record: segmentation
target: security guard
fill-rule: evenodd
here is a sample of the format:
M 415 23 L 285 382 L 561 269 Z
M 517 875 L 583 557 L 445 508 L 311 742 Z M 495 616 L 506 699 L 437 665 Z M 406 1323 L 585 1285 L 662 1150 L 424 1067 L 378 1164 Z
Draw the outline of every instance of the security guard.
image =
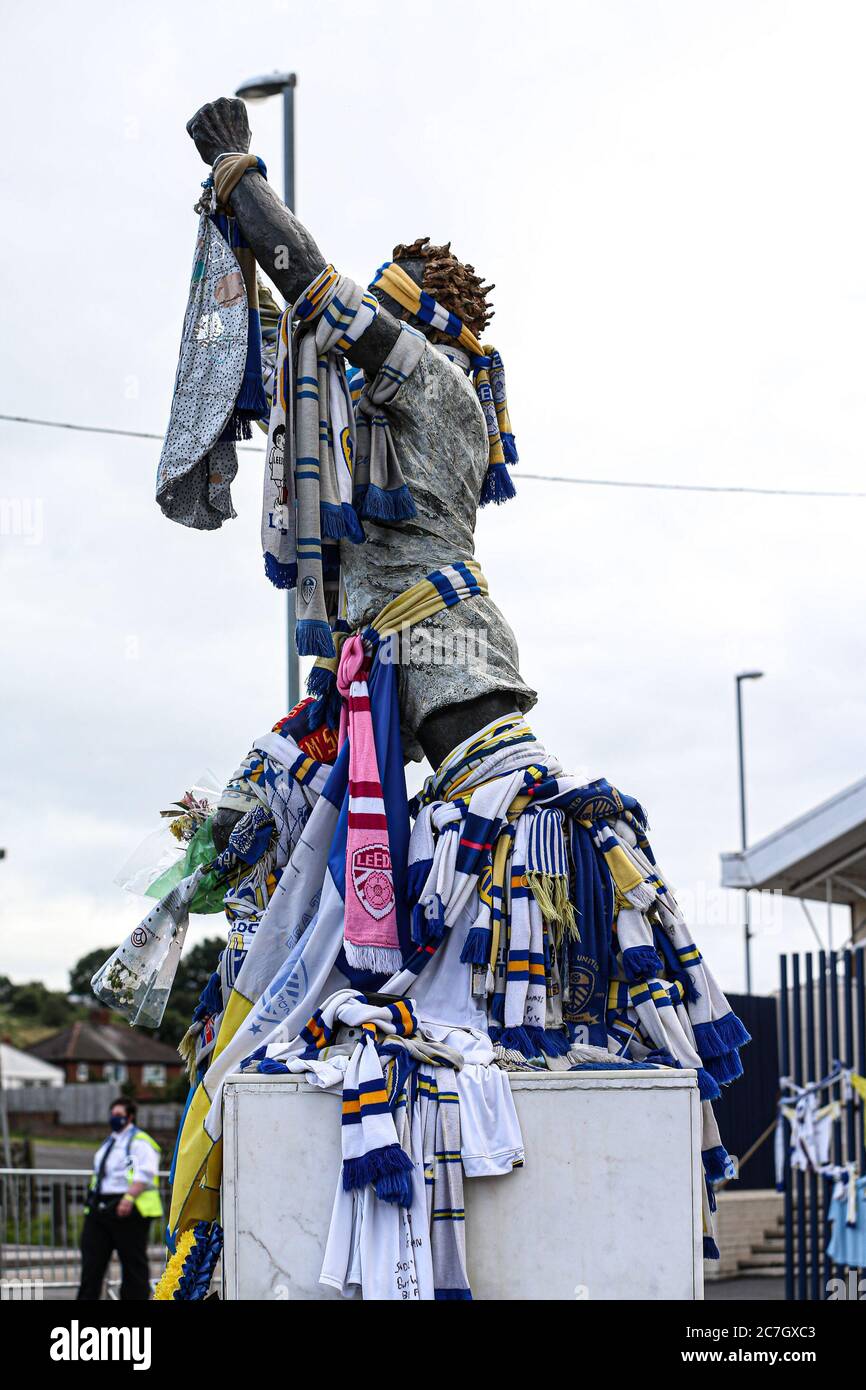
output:
M 136 1105 L 121 1097 L 110 1108 L 110 1134 L 95 1155 L 81 1240 L 82 1272 L 78 1300 L 100 1300 L 105 1270 L 114 1251 L 118 1253 L 122 1274 L 120 1298 L 125 1301 L 147 1301 L 150 1295 L 147 1243 L 152 1220 L 163 1212 L 158 1186 L 160 1148 L 150 1136 L 136 1126 Z

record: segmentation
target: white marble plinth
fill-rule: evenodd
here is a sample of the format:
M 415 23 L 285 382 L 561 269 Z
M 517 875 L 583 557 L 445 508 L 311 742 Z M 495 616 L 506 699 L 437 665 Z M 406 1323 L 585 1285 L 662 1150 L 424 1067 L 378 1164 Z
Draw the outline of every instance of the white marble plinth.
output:
M 700 1106 L 694 1071 L 572 1073 L 541 1076 L 513 1073 L 511 1082 L 526 1149 L 526 1165 L 505 1177 L 468 1179 L 465 1184 L 467 1258 L 474 1298 L 490 1300 L 692 1300 L 702 1298 Z M 229 1076 L 225 1087 L 223 1201 L 225 1298 L 251 1300 L 340 1298 L 318 1281 L 340 1162 L 340 1100 L 286 1075 Z

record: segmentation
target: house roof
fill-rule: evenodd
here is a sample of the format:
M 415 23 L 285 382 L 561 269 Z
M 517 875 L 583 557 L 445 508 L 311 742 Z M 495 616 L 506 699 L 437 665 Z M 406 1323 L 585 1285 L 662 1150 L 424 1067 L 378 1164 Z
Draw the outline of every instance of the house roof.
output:
M 743 851 L 721 855 L 722 887 L 778 890 L 788 896 L 825 899 L 829 879 L 833 903 L 852 904 L 866 897 L 866 777 Z
M 141 1030 L 125 1026 L 84 1020 L 78 1021 L 28 1048 L 31 1055 L 55 1062 L 63 1061 L 140 1063 L 160 1063 L 177 1066 L 181 1063 L 176 1050 Z

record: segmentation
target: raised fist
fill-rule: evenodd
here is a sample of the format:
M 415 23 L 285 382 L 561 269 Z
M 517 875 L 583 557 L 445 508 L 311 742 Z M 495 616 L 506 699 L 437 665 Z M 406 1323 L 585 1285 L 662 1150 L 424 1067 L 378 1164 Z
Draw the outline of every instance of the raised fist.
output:
M 198 110 L 187 124 L 187 130 L 206 165 L 212 165 L 218 155 L 228 152 L 248 152 L 250 142 L 250 131 L 245 103 L 241 100 L 222 97 L 212 103 L 208 103 Z

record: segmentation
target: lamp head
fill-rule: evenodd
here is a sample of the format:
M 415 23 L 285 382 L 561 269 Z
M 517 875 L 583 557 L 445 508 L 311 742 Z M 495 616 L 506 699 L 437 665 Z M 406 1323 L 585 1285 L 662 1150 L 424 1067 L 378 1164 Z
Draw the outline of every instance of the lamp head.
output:
M 249 79 L 240 85 L 234 95 L 245 100 L 258 100 L 282 93 L 286 88 L 294 87 L 297 82 L 296 74 L 288 72 L 275 72 L 270 74 Z

